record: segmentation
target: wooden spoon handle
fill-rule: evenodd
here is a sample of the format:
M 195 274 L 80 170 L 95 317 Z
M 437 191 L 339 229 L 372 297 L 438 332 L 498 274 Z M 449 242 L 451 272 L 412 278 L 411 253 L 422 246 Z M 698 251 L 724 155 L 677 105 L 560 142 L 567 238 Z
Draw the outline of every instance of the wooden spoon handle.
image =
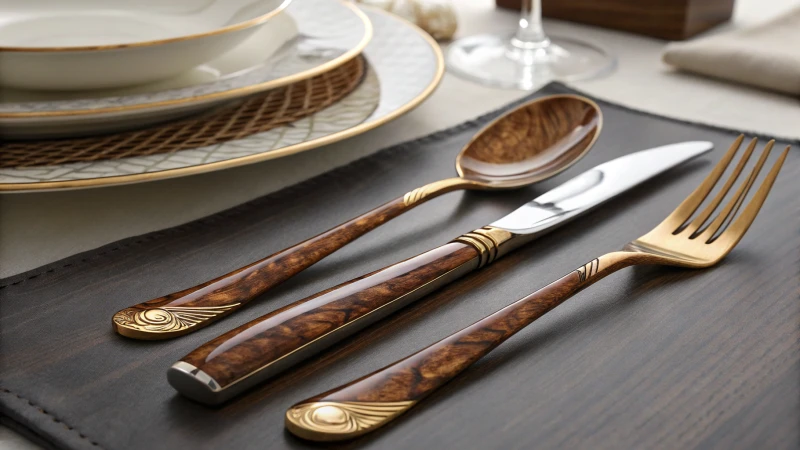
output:
M 435 182 L 411 191 L 405 195 L 307 240 L 258 261 L 196 286 L 158 298 L 144 302 L 117 312 L 112 319 L 113 328 L 121 335 L 132 338 L 147 340 L 167 339 L 183 335 L 201 328 L 237 310 L 253 299 L 319 261 L 366 233 L 420 204 L 441 194 L 471 185 L 458 177 Z
M 168 371 L 168 381 L 181 393 L 200 402 L 214 404 L 227 400 L 253 385 L 274 375 L 295 363 L 321 350 L 398 309 L 478 267 L 482 258 L 480 252 L 469 243 L 452 242 L 407 260 L 345 283 L 289 305 L 232 330 L 201 346 L 184 357 Z
M 406 358 L 351 383 L 298 403 L 287 411 L 285 420 L 287 428 L 296 435 L 309 440 L 330 441 L 350 439 L 384 425 L 413 406 L 513 335 L 576 293 L 615 271 L 636 263 L 637 257 L 627 252 L 614 252 L 595 259 L 547 286 L 462 330 Z

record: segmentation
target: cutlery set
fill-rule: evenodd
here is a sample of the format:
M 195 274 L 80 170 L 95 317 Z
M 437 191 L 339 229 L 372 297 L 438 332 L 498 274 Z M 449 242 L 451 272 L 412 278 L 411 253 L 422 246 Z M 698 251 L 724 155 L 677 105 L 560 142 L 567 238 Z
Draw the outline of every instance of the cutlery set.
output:
M 488 225 L 464 234 L 441 246 L 295 302 L 227 332 L 193 350 L 168 369 L 167 380 L 183 396 L 210 405 L 222 403 L 455 280 L 492 263 L 499 258 L 663 172 L 712 149 L 711 142 L 695 141 L 666 145 L 636 152 L 605 162 L 573 178 Z M 704 181 L 669 216 L 649 232 L 617 250 L 591 260 L 561 278 L 468 327 L 404 359 L 346 385 L 295 404 L 286 412 L 285 426 L 298 437 L 319 441 L 347 440 L 376 429 L 400 415 L 523 328 L 580 291 L 618 270 L 635 265 L 663 265 L 697 269 L 715 265 L 733 249 L 752 223 L 769 192 L 788 153 L 787 146 L 753 194 L 749 196 L 774 144 L 770 140 L 749 173 L 744 170 L 757 145 L 754 138 L 734 167 L 733 160 L 744 139 L 740 135 Z M 572 166 L 590 150 L 602 129 L 601 109 L 589 99 L 573 95 L 556 95 L 537 99 L 521 105 L 488 124 L 462 149 L 456 160 L 457 177 L 433 182 L 303 242 L 200 285 L 117 311 L 112 320 L 115 331 L 129 338 L 152 340 L 173 338 L 190 333 L 237 311 L 250 301 L 375 228 L 430 199 L 458 189 L 514 189 L 548 179 Z M 744 180 L 734 186 L 745 172 Z
M 203 403 L 214 404 L 222 402 L 364 327 L 475 270 L 482 268 L 518 247 L 567 222 L 606 200 L 671 167 L 711 149 L 710 143 L 697 142 L 672 145 L 631 154 L 598 166 L 554 189 L 491 224 L 460 236 L 437 248 L 294 303 L 243 325 L 220 336 L 185 356 L 168 371 L 168 380 L 181 393 Z M 651 167 L 636 171 L 631 169 L 647 165 Z

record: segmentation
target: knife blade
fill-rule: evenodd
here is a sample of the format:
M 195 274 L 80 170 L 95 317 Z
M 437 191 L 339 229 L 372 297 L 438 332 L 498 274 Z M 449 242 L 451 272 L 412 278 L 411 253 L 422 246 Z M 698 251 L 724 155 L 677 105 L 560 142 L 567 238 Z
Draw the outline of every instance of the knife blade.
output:
M 630 154 L 599 165 L 538 197 L 490 225 L 462 235 L 442 246 L 298 301 L 265 315 L 215 338 L 186 355 L 167 371 L 168 382 L 181 394 L 205 404 L 219 404 L 239 394 L 323 349 L 474 270 L 484 267 L 510 251 L 567 222 L 648 179 L 713 148 L 710 142 L 694 141 L 663 146 Z

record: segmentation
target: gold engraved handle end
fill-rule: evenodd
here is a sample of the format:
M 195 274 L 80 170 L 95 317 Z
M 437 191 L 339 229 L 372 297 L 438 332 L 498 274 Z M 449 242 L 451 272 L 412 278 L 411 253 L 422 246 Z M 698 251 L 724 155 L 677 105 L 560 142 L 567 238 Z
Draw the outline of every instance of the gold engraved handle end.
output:
M 134 308 L 126 308 L 116 313 L 112 319 L 113 326 L 118 333 L 127 337 L 146 340 L 155 340 L 166 339 L 183 335 L 203 325 L 210 320 L 237 307 L 239 303 L 214 307 L 171 307 L 167 306 L 144 309 Z
M 286 414 L 285 423 L 288 430 L 299 437 L 314 441 L 335 441 L 351 439 L 366 433 L 387 423 L 413 406 L 416 401 L 380 402 L 366 402 L 344 401 L 340 402 L 324 401 L 303 403 L 291 407 Z

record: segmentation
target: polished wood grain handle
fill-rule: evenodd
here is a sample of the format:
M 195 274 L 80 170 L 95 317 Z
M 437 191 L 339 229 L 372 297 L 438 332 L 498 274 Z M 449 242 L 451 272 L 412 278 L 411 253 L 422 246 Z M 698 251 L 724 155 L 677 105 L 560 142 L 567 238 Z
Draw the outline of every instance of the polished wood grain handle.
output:
M 404 261 L 340 285 L 289 305 L 232 330 L 194 350 L 172 366 L 168 373 L 169 382 L 181 393 L 203 403 L 216 404 L 224 401 L 387 315 L 477 268 L 490 263 L 500 255 L 504 243 L 511 242 L 513 235 L 505 230 L 488 227 L 466 234 L 447 244 Z
M 406 358 L 353 382 L 296 404 L 287 411 L 285 419 L 286 427 L 297 436 L 310 440 L 327 441 L 351 439 L 384 425 L 413 406 L 513 335 L 576 293 L 617 270 L 638 262 L 638 256 L 628 252 L 614 252 L 593 260 L 556 281 L 462 330 Z
M 196 286 L 139 304 L 119 311 L 112 318 L 113 327 L 119 334 L 131 338 L 147 340 L 167 339 L 187 334 L 234 312 L 253 299 L 302 271 L 361 236 L 393 218 L 434 197 L 460 188 L 471 187 L 471 183 L 459 178 L 454 178 L 435 182 L 413 190 L 401 197 L 305 241 L 241 268 Z

